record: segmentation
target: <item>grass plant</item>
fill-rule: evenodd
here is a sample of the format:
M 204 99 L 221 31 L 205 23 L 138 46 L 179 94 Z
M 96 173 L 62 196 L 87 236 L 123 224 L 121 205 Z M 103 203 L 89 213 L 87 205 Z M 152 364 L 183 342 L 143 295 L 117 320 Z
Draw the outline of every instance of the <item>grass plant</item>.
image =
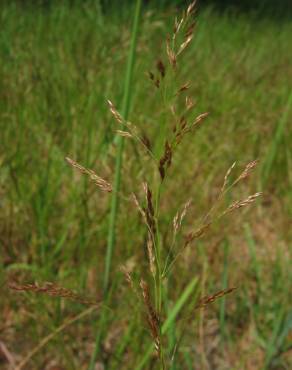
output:
M 156 13 L 145 7 L 140 20 L 138 0 L 134 32 L 129 31 L 132 19 L 126 6 L 101 15 L 100 9 L 89 2 L 77 6 L 62 2 L 46 10 L 41 7 L 22 7 L 13 2 L 0 4 L 0 20 L 6 26 L 0 37 L 0 85 L 1 149 L 0 153 L 1 243 L 0 271 L 1 275 L 1 348 L 5 348 L 4 363 L 13 357 L 33 369 L 57 366 L 68 369 L 102 366 L 108 369 L 178 369 L 227 368 L 266 369 L 277 366 L 284 369 L 291 365 L 290 347 L 291 311 L 289 301 L 291 271 L 289 267 L 291 234 L 287 220 L 290 213 L 291 154 L 289 149 L 291 109 L 291 24 L 245 15 L 217 12 L 211 8 L 202 9 L 196 17 L 192 6 L 181 15 L 172 7 Z M 126 79 L 121 78 L 129 54 Z M 105 307 L 95 308 L 106 295 Z M 264 188 L 264 200 L 255 201 Z M 101 334 L 96 342 L 95 325 Z M 135 53 L 137 28 L 140 34 Z M 122 143 L 130 140 L 124 151 Z M 86 305 L 95 307 L 84 311 Z

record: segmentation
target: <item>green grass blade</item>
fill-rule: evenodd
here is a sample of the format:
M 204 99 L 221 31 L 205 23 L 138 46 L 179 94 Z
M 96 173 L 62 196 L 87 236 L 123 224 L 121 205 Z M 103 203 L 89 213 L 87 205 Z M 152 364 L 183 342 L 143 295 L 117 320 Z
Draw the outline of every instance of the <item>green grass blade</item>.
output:
M 171 325 L 175 320 L 177 316 L 186 302 L 197 286 L 198 282 L 198 278 L 196 277 L 191 280 L 191 281 L 187 286 L 180 297 L 175 304 L 173 308 L 172 308 L 168 317 L 164 323 L 162 327 L 162 334 L 165 334 L 168 330 Z
M 270 150 L 268 151 L 268 155 L 263 165 L 262 178 L 262 186 L 264 187 L 270 175 L 272 170 L 273 164 L 275 160 L 279 146 L 285 133 L 285 127 L 288 120 L 289 114 L 292 104 L 292 90 L 289 95 L 286 107 L 279 122 L 277 129 L 275 133 L 274 139 L 270 147 Z
M 118 208 L 118 196 L 121 180 L 122 157 L 124 148 L 124 139 L 122 136 L 118 136 L 117 143 L 118 148 L 117 153 L 115 169 L 115 174 L 112 197 L 108 233 L 107 249 L 105 263 L 104 282 L 103 287 L 106 300 L 108 294 L 109 280 L 112 258 L 115 241 L 115 230 Z M 141 10 L 141 0 L 137 0 L 136 3 L 131 41 L 126 72 L 123 99 L 121 113 L 124 119 L 127 120 L 131 101 L 132 82 L 134 66 L 139 22 Z M 93 370 L 94 368 L 95 362 L 99 349 L 103 331 L 107 321 L 106 318 L 106 313 L 102 313 L 100 322 L 101 326 L 98 329 L 96 340 L 95 349 L 94 349 L 89 367 L 89 370 Z
M 109 278 L 112 259 L 113 251 L 115 243 L 115 229 L 117 217 L 118 205 L 118 192 L 120 188 L 121 179 L 122 157 L 124 146 L 124 137 L 118 135 L 117 142 L 118 149 L 117 153 L 115 169 L 115 175 L 111 203 L 111 207 L 109 223 L 108 235 L 107 250 L 105 263 L 104 282 L 104 292 L 106 293 L 109 283 Z M 121 112 L 124 119 L 127 120 L 129 112 L 131 97 L 133 73 L 135 58 L 138 31 L 141 9 L 141 0 L 137 0 L 136 4 L 133 27 L 132 36 L 125 79 L 123 100 Z
M 270 337 L 270 339 L 267 346 L 266 352 L 265 365 L 264 369 L 269 369 L 272 360 L 277 351 L 277 340 L 279 336 L 281 331 L 281 327 L 284 319 L 284 309 L 280 308 L 279 312 L 278 312 L 275 320 L 274 325 L 273 331 Z

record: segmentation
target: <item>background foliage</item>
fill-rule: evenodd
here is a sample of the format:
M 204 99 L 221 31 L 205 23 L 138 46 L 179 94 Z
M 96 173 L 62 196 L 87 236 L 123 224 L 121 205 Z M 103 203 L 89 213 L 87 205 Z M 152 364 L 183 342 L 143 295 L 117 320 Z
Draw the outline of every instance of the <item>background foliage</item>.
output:
M 196 103 L 196 113 L 210 111 L 210 118 L 194 136 L 190 136 L 179 149 L 170 172 L 162 204 L 162 223 L 166 231 L 178 209 L 190 198 L 193 204 L 186 219 L 186 228 L 190 229 L 209 208 L 218 193 L 227 169 L 236 160 L 238 174 L 247 162 L 259 158 L 260 164 L 252 178 L 234 190 L 225 203 L 263 189 L 264 197 L 252 210 L 247 209 L 215 227 L 209 235 L 194 245 L 176 267 L 176 273 L 170 285 L 169 301 L 170 309 L 190 280 L 197 276 L 200 281 L 200 294 L 211 294 L 228 286 L 238 286 L 236 293 L 198 313 L 183 338 L 176 369 L 258 369 L 262 368 L 287 369 L 291 367 L 291 268 L 291 232 L 289 221 L 291 214 L 291 174 L 292 54 L 291 45 L 292 29 L 287 2 L 278 3 L 272 12 L 268 1 L 266 15 L 256 6 L 250 11 L 231 10 L 223 0 L 219 7 L 202 4 L 198 13 L 195 37 L 180 66 L 182 80 L 191 81 L 190 92 Z M 7 281 L 38 282 L 55 281 L 82 294 L 101 297 L 108 220 L 109 199 L 84 177 L 73 172 L 63 159 L 68 155 L 108 179 L 112 179 L 116 152 L 115 123 L 105 100 L 121 104 L 123 79 L 130 40 L 132 5 L 116 6 L 113 0 L 102 13 L 98 2 L 57 1 L 28 2 L 1 2 L 0 19 L 3 29 L 0 36 L 0 164 L 0 241 L 1 295 L 0 308 L 3 319 L 0 325 L 1 340 L 18 361 L 66 319 L 85 309 L 80 303 L 36 294 L 17 294 L 7 288 Z M 134 272 L 145 269 L 145 231 L 134 205 L 125 199 L 121 203 L 117 229 L 117 243 L 111 276 L 112 296 L 99 362 L 111 368 L 132 369 L 151 340 L 141 320 L 141 311 L 119 268 L 125 264 Z M 165 39 L 178 12 L 175 6 L 183 2 L 150 2 L 144 7 L 140 26 L 130 119 L 159 147 L 162 138 L 164 109 L 158 94 L 148 78 L 148 70 L 155 70 L 157 60 L 165 57 Z M 98 313 L 92 313 L 62 335 L 58 335 L 33 357 L 28 368 L 43 369 L 52 366 L 52 358 L 63 369 L 86 369 L 94 346 L 95 332 L 92 323 L 98 323 Z M 131 142 L 127 142 L 124 157 L 122 192 L 125 198 L 130 189 L 141 195 L 141 184 L 150 166 L 146 159 Z M 0 366 L 7 367 L 7 358 L 0 355 Z M 243 8 L 249 10 L 251 2 L 246 1 Z

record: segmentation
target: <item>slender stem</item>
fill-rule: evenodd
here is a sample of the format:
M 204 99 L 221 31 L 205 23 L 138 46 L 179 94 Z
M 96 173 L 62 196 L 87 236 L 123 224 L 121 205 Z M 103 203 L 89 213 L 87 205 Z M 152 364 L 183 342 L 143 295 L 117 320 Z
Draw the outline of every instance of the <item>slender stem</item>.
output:
M 159 219 L 160 199 L 162 188 L 162 184 L 159 177 L 159 183 L 158 188 L 156 193 L 155 206 L 156 230 L 156 256 L 157 272 L 157 276 L 155 290 L 155 304 L 157 312 L 161 317 L 162 307 L 162 296 L 163 282 L 161 252 L 162 246 L 159 229 Z M 160 360 L 161 370 L 164 370 L 165 368 L 164 351 L 162 343 L 162 338 L 163 334 L 162 334 L 161 326 L 159 327 L 160 347 Z
M 156 193 L 155 206 L 156 229 L 156 238 L 155 245 L 156 253 L 157 275 L 157 286 L 156 293 L 157 291 L 156 300 L 156 308 L 159 314 L 160 314 L 161 310 L 162 294 L 162 275 L 161 266 L 162 268 L 161 261 L 161 248 L 162 248 L 159 229 L 159 206 L 160 202 L 161 190 L 162 185 L 159 178 L 159 183 L 158 188 Z
M 116 236 L 115 233 L 116 224 L 119 202 L 119 198 L 118 198 L 121 180 L 122 159 L 124 148 L 124 137 L 118 135 L 117 140 L 117 154 L 115 168 L 115 173 L 111 203 L 108 232 L 107 247 L 105 262 L 105 266 L 103 286 L 104 297 L 105 301 L 109 301 L 109 282 L 112 259 Z M 141 11 L 142 0 L 136 0 L 135 10 L 130 47 L 127 64 L 122 105 L 121 110 L 121 114 L 125 121 L 127 121 L 129 113 L 131 99 L 133 71 L 134 67 L 137 41 L 138 29 Z M 107 320 L 106 319 L 106 313 L 104 310 L 100 316 L 98 331 L 96 337 L 95 347 L 90 361 L 89 370 L 93 370 L 95 365 L 95 361 L 99 351 L 100 343 Z
M 115 232 L 118 208 L 118 193 L 120 188 L 121 178 L 122 158 L 124 147 L 124 137 L 118 135 L 117 144 L 118 149 L 117 153 L 115 169 L 115 174 L 111 204 L 108 234 L 107 249 L 105 264 L 104 281 L 104 293 L 106 294 L 109 284 L 110 271 L 114 246 L 116 237 Z M 141 0 L 137 0 L 136 5 L 134 19 L 130 49 L 127 66 L 124 88 L 124 92 L 121 113 L 125 121 L 127 121 L 128 117 L 131 99 L 133 70 L 134 68 L 136 48 L 138 29 L 141 10 Z

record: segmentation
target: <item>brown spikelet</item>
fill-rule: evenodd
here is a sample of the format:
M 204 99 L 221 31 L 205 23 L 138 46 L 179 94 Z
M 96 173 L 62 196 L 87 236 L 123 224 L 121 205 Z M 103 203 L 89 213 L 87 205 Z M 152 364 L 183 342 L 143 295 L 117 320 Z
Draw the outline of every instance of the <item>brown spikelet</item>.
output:
M 157 351 L 158 355 L 160 354 L 161 343 L 160 342 L 159 332 L 160 322 L 159 317 L 154 308 L 151 302 L 148 284 L 142 279 L 141 278 L 140 285 L 144 302 L 145 305 L 147 310 L 147 319 L 150 330 L 150 332 L 154 342 L 156 351 Z
M 133 135 L 129 132 L 128 131 L 116 130 L 116 133 L 121 136 L 124 137 L 133 138 Z
M 72 159 L 68 157 L 65 157 L 66 161 L 74 168 L 75 168 L 80 171 L 80 172 L 89 176 L 91 180 L 92 181 L 102 190 L 108 192 L 112 192 L 112 188 L 111 184 L 102 178 L 97 175 L 96 174 L 95 172 L 82 166 Z
M 181 116 L 180 119 L 179 124 L 181 132 L 182 131 L 186 129 L 187 125 L 187 121 L 185 117 L 186 116 Z
M 190 88 L 190 84 L 188 83 L 186 83 L 180 87 L 177 93 L 178 94 L 179 94 L 189 89 Z
M 191 200 L 189 200 L 184 204 L 183 209 L 181 213 L 177 212 L 173 220 L 173 224 L 174 234 L 176 234 L 181 226 L 182 226 L 183 219 L 185 218 L 187 211 L 190 206 L 191 202 Z
M 154 81 L 155 77 L 153 73 L 150 71 L 149 70 L 148 75 L 150 80 L 153 81 Z
M 166 44 L 167 54 L 170 65 L 175 69 L 177 64 L 177 59 L 175 54 L 173 50 L 170 45 L 170 41 L 168 37 Z
M 140 299 L 140 295 L 138 291 L 137 290 L 132 277 L 131 270 L 125 265 L 124 265 L 120 267 L 120 270 L 123 274 L 127 283 L 138 299 Z
M 189 110 L 193 108 L 195 104 L 192 99 L 188 96 L 186 96 L 185 101 L 185 105 L 187 110 Z
M 179 123 L 179 127 L 178 131 L 177 131 L 175 136 L 176 144 L 179 144 L 180 142 L 183 137 L 185 131 L 187 127 L 188 123 L 185 116 L 184 115 L 180 117 Z
M 189 200 L 184 204 L 183 209 L 183 210 L 180 216 L 179 226 L 181 226 L 184 219 L 191 204 L 191 200 Z
M 173 226 L 174 234 L 176 234 L 178 230 L 179 226 L 179 212 L 177 212 L 173 220 Z
M 247 164 L 244 170 L 235 182 L 234 184 L 248 177 L 253 169 L 256 167 L 259 161 L 257 160 L 255 160 Z
M 146 148 L 151 151 L 151 144 L 150 140 L 144 132 L 141 138 L 141 141 L 145 147 Z
M 173 31 L 173 38 L 175 38 L 175 37 L 180 30 L 182 25 L 183 25 L 184 21 L 185 21 L 185 17 L 183 15 L 182 17 L 178 22 L 178 20 L 176 17 Z
M 210 228 L 211 224 L 211 222 L 205 224 L 195 231 L 193 231 L 187 234 L 186 237 L 184 247 L 187 247 L 193 240 L 201 238 L 208 230 Z
M 28 284 L 18 284 L 14 282 L 10 282 L 8 285 L 10 289 L 21 292 L 31 292 L 43 294 L 48 295 L 54 297 L 58 297 L 68 299 L 82 304 L 91 305 L 97 305 L 101 303 L 96 300 L 82 296 L 69 289 L 60 286 L 54 283 L 50 282 L 46 282 L 41 286 L 36 283 Z
M 200 124 L 202 123 L 204 119 L 208 116 L 208 112 L 201 114 L 198 116 L 196 118 L 191 124 L 187 125 L 187 122 L 184 116 L 183 115 L 180 119 L 180 123 L 179 124 L 180 128 L 176 133 L 175 138 L 176 144 L 179 144 L 182 140 L 185 135 L 190 132 Z
M 155 220 L 154 209 L 152 199 L 152 193 L 147 183 L 145 181 L 143 184 L 147 206 L 145 210 L 144 208 L 144 212 L 146 216 L 146 221 L 149 228 L 153 237 L 156 233 L 156 224 Z
M 192 40 L 193 38 L 193 34 L 189 34 L 186 38 L 184 42 L 180 45 L 179 49 L 176 55 L 178 56 L 185 50 Z
M 191 13 L 192 15 L 195 9 L 196 4 L 196 0 L 194 1 L 188 6 L 186 14 L 187 14 L 187 17 L 191 15 Z
M 110 110 L 114 117 L 118 122 L 118 123 L 122 124 L 124 120 L 123 119 L 122 117 L 115 107 L 113 103 L 109 100 L 108 101 L 108 105 L 109 103 Z
M 149 188 L 148 184 L 145 182 L 144 181 L 143 185 L 146 197 L 147 205 L 147 210 L 151 216 L 152 217 L 154 217 L 154 209 L 152 201 L 152 193 L 150 189 Z
M 166 140 L 164 149 L 164 153 L 162 157 L 159 162 L 159 167 L 158 167 L 160 175 L 162 181 L 164 180 L 165 176 L 166 169 L 167 169 L 170 167 L 172 159 L 172 149 L 170 144 L 169 144 L 168 140 Z
M 235 161 L 227 171 L 225 175 L 223 184 L 221 188 L 220 193 L 222 194 L 226 188 L 228 180 L 229 177 L 232 171 L 236 164 L 236 163 Z
M 260 192 L 258 192 L 254 194 L 247 197 L 246 199 L 237 201 L 233 203 L 223 212 L 222 216 L 229 213 L 233 212 L 233 211 L 248 205 L 254 202 L 256 199 L 257 198 L 263 194 Z
M 160 86 L 160 82 L 159 78 L 156 78 L 154 74 L 152 72 L 148 72 L 148 75 L 151 81 L 152 81 L 156 88 L 159 88 Z
M 188 26 L 188 27 L 186 31 L 185 36 L 186 39 L 193 34 L 195 26 L 195 22 L 194 22 L 192 23 Z
M 191 124 L 191 128 L 195 127 L 196 126 L 202 122 L 209 114 L 209 112 L 204 112 L 206 113 L 203 113 L 196 117 L 195 121 Z
M 173 134 L 176 134 L 177 130 L 177 126 L 175 122 L 172 127 L 172 130 Z
M 126 267 L 127 266 L 121 266 L 120 271 L 124 274 L 125 278 L 125 279 L 131 288 L 134 288 L 133 280 L 130 272 Z
M 198 303 L 195 307 L 195 309 L 205 308 L 208 305 L 212 303 L 218 299 L 223 297 L 224 296 L 233 292 L 237 289 L 236 287 L 232 287 L 227 289 L 221 290 L 212 295 L 201 298 Z
M 154 279 L 156 274 L 155 257 L 154 252 L 153 239 L 150 233 L 148 234 L 147 247 L 149 261 L 150 271 L 153 277 Z
M 158 70 L 160 74 L 162 79 L 165 77 L 166 72 L 166 68 L 163 62 L 161 61 L 163 60 L 158 60 L 156 65 L 157 69 Z
M 126 130 L 116 130 L 117 134 L 121 136 L 131 138 L 133 139 L 141 145 L 145 150 L 148 155 L 156 162 L 157 162 L 157 160 L 153 154 L 151 150 L 151 145 L 150 141 L 144 133 L 141 137 L 141 134 L 139 130 L 136 125 L 135 125 L 129 121 L 124 121 L 123 124 Z

